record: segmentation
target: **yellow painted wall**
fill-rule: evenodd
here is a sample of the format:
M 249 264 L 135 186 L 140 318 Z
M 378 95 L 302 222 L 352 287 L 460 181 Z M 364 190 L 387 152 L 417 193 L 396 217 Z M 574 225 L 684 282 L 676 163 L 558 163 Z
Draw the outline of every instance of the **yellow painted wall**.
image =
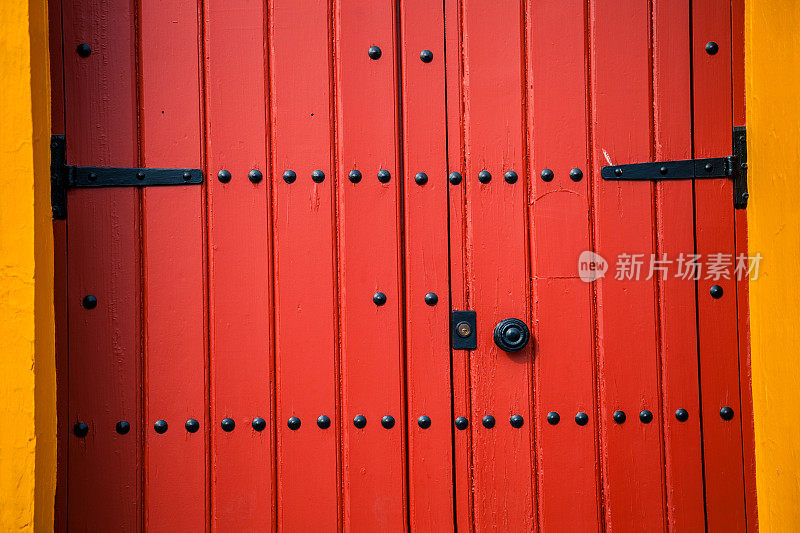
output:
M 0 422 L 0 531 L 52 530 L 56 467 L 55 369 L 53 311 L 53 251 L 49 188 L 49 85 L 46 0 L 0 0 Z
M 761 532 L 800 531 L 800 374 L 800 3 L 796 0 L 748 0 L 746 12 L 746 79 L 750 204 L 748 211 L 750 251 L 763 254 L 760 278 L 750 283 L 751 297 L 752 366 L 759 518 Z

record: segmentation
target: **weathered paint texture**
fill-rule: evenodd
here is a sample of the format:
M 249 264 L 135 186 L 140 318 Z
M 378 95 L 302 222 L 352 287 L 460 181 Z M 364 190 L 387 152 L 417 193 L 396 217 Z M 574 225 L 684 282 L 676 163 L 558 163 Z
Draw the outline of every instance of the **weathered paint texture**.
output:
M 800 101 L 797 94 L 800 83 L 800 4 L 793 0 L 748 0 L 746 12 L 746 80 L 750 203 L 748 220 L 751 255 L 759 252 L 763 257 L 759 279 L 750 283 L 753 401 L 754 405 L 759 523 L 762 532 L 799 530 L 800 522 L 800 428 L 796 415 L 798 392 L 797 377 L 800 373 L 798 313 L 800 309 L 800 286 L 797 282 L 800 247 L 800 221 L 797 215 L 800 203 L 800 190 L 797 186 L 797 169 L 800 164 Z
M 53 253 L 49 193 L 49 89 L 47 44 L 47 9 L 44 0 L 0 2 L 0 155 L 0 287 L 0 418 L 6 427 L 0 432 L 0 531 L 52 530 L 56 466 L 55 382 L 53 315 Z

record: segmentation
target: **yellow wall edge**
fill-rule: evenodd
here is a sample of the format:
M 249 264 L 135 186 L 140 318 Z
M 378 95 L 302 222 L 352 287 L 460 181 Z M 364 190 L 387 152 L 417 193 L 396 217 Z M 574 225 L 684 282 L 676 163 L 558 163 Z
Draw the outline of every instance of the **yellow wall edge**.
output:
M 751 344 L 752 383 L 755 421 L 756 466 L 759 522 L 761 532 L 784 531 L 800 531 L 800 425 L 797 414 L 800 385 L 800 227 L 798 216 L 800 209 L 800 61 L 800 3 L 795 0 L 746 0 L 746 78 L 749 182 L 748 233 L 751 255 L 757 252 L 763 256 L 759 278 L 750 282 Z
M 52 530 L 56 471 L 56 425 L 53 299 L 53 249 L 49 189 L 49 168 L 50 102 L 46 0 L 0 1 L 0 154 L 0 316 L 0 418 L 6 428 L 0 432 L 0 531 Z

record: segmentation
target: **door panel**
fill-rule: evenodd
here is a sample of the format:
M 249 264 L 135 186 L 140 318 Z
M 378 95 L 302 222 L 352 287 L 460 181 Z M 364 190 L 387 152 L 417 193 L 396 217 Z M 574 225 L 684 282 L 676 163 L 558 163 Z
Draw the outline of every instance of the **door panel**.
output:
M 462 5 L 462 96 L 465 108 L 461 124 L 465 158 L 463 172 L 465 234 L 462 241 L 454 244 L 453 254 L 463 254 L 466 274 L 467 307 L 478 312 L 477 349 L 469 354 L 470 390 L 474 505 L 474 525 L 476 529 L 529 530 L 533 527 L 532 471 L 531 376 L 532 344 L 514 353 L 502 352 L 493 341 L 493 331 L 499 320 L 517 318 L 530 322 L 527 244 L 526 171 L 525 165 L 523 89 L 521 11 L 518 5 L 468 1 Z M 523 417 L 522 427 L 512 427 L 509 418 L 515 415 Z M 497 48 L 504 51 L 502 61 L 498 61 Z
M 718 0 L 672 1 L 529 0 L 499 4 L 488 0 L 296 1 L 153 0 L 112 2 L 52 0 L 53 25 L 63 33 L 63 94 L 53 109 L 63 109 L 69 164 L 203 168 L 203 186 L 70 189 L 67 222 L 54 226 L 63 246 L 61 331 L 68 332 L 68 357 L 60 350 L 63 456 L 60 530 L 195 530 L 453 531 L 744 530 L 754 525 L 745 289 L 733 280 L 647 275 L 649 257 L 745 252 L 744 211 L 733 211 L 730 179 L 628 182 L 601 179 L 603 165 L 729 155 L 731 124 L 741 123 L 741 12 Z M 517 317 L 530 329 L 531 340 L 521 351 L 505 351 L 494 341 L 497 323 Z M 476 312 L 475 350 L 452 350 L 450 311 Z M 577 261 L 589 250 L 609 261 L 605 278 L 583 281 Z M 617 273 L 621 256 L 642 258 L 638 280 Z M 723 288 L 721 299 L 708 294 L 713 283 Z M 720 417 L 721 407 L 731 407 L 733 419 Z
M 205 227 L 203 189 L 196 187 L 150 187 L 142 192 L 141 228 L 144 360 L 144 482 L 145 506 L 144 527 L 149 531 L 199 530 L 205 526 L 207 473 L 204 467 L 207 463 L 206 369 Z M 194 6 L 177 0 L 142 3 L 140 63 L 141 83 L 140 110 L 142 163 L 151 167 L 200 167 L 202 146 L 199 101 L 198 13 Z M 185 423 L 191 419 L 197 420 L 202 430 L 195 433 L 185 432 Z M 153 428 L 157 420 L 166 420 L 169 430 L 159 435 Z M 170 55 L 159 52 L 166 43 L 171 49 Z
M 406 522 L 406 462 L 403 345 L 403 287 L 401 269 L 400 187 L 398 85 L 395 3 L 360 1 L 338 1 L 336 22 L 337 140 L 338 229 L 341 333 L 344 528 L 355 530 L 402 531 Z M 388 182 L 379 181 L 378 172 L 389 171 Z M 373 59 L 368 52 L 372 46 L 379 47 L 380 55 L 373 49 Z
M 271 40 L 270 71 L 272 106 L 272 160 L 275 290 L 277 418 L 278 518 L 280 528 L 288 531 L 301 529 L 295 518 L 307 514 L 308 500 L 315 501 L 315 512 L 304 519 L 303 526 L 334 530 L 339 524 L 340 426 L 337 407 L 339 396 L 335 227 L 335 171 L 333 153 L 334 140 L 332 91 L 333 69 L 329 62 L 331 43 L 329 13 L 313 1 L 278 3 L 273 7 L 270 19 Z M 300 428 L 288 426 L 291 417 L 299 418 Z M 298 26 L 305 28 L 303 32 L 295 31 Z

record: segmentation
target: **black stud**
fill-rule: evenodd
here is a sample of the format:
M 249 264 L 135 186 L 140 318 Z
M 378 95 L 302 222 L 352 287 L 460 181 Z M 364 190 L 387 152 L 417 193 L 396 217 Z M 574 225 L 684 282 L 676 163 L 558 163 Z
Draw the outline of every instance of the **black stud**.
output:
M 485 415 L 482 420 L 482 423 L 485 428 L 490 429 L 494 427 L 496 422 L 494 417 L 491 415 Z
M 465 417 L 457 417 L 454 422 L 457 429 L 461 430 L 465 430 L 468 427 L 469 423 L 467 418 Z
M 300 428 L 301 424 L 301 420 L 297 417 L 292 417 L 288 419 L 287 424 L 290 430 L 296 430 Z
M 438 302 L 438 297 L 435 293 L 431 292 L 425 295 L 424 299 L 426 304 L 430 306 L 435 306 Z
M 295 171 L 291 170 L 286 170 L 283 174 L 283 178 L 285 182 L 291 184 L 291 183 L 295 182 L 297 176 L 296 175 Z
M 145 172 L 141 171 L 138 171 L 136 175 L 137 179 L 140 180 L 144 180 L 145 176 Z M 89 177 L 90 181 L 95 181 L 96 179 L 96 174 L 94 173 L 90 173 Z
M 185 429 L 190 433 L 194 433 L 198 431 L 200 426 L 199 422 L 195 419 L 188 419 L 185 423 Z
M 187 171 L 188 172 L 184 172 L 182 176 L 185 181 L 187 181 L 191 179 L 191 173 Z
M 369 57 L 374 60 L 376 60 L 380 58 L 382 54 L 381 50 L 378 46 L 374 45 L 369 48 L 368 53 Z
M 117 433 L 121 435 L 123 435 L 127 434 L 130 430 L 130 426 L 129 422 L 123 420 L 118 422 L 117 423 L 115 427 Z
M 510 416 L 510 425 L 515 428 L 520 428 L 524 425 L 524 420 L 522 416 L 517 414 Z
M 364 428 L 366 425 L 367 421 L 365 416 L 361 415 L 356 415 L 353 420 L 353 423 L 356 428 Z
M 97 174 L 94 172 L 90 172 L 88 175 L 88 180 L 91 182 L 95 182 L 97 178 Z M 144 179 L 144 173 L 142 172 L 138 172 L 137 175 L 137 179 L 141 180 Z
M 620 175 L 621 177 L 623 173 L 623 169 L 619 168 L 616 168 L 614 171 L 615 175 L 619 177 Z
M 373 296 L 373 301 L 376 305 L 381 306 L 385 304 L 387 300 L 387 298 L 385 294 L 381 292 L 376 292 Z
M 734 411 L 731 407 L 725 406 L 720 409 L 720 416 L 723 420 L 728 421 L 734 418 Z
M 542 180 L 546 182 L 551 182 L 554 178 L 554 172 L 550 169 L 545 168 L 547 169 L 542 170 L 540 175 Z
M 425 415 L 423 415 L 418 418 L 418 424 L 420 428 L 425 429 L 429 428 L 431 425 L 431 418 Z
M 722 297 L 723 295 L 723 288 L 719 285 L 713 285 L 710 289 L 709 293 L 714 299 L 718 299 Z
M 516 182 L 518 178 L 517 172 L 509 170 L 511 171 L 508 171 L 504 174 L 504 178 L 507 183 L 512 184 Z
M 485 184 L 490 182 L 492 177 L 489 171 L 485 170 L 483 170 L 479 172 L 478 178 L 480 182 Z
M 714 55 L 719 51 L 719 47 L 717 43 L 713 41 L 709 41 L 705 46 L 705 48 L 706 52 L 710 55 Z
M 572 181 L 577 182 L 581 181 L 583 177 L 583 175 L 582 171 L 578 168 L 574 168 L 569 171 L 569 176 Z
M 256 169 L 252 169 L 248 174 L 248 178 L 251 182 L 255 184 L 260 182 L 263 177 L 262 172 Z
M 86 295 L 82 301 L 82 305 L 85 309 L 90 310 L 96 308 L 98 302 L 96 297 L 92 295 Z
M 322 415 L 317 418 L 317 426 L 321 429 L 326 429 L 330 427 L 331 423 L 331 421 L 329 417 L 325 415 Z
M 89 430 L 88 425 L 82 422 L 74 424 L 73 429 L 74 434 L 78 437 L 84 438 L 87 435 Z
M 349 180 L 353 183 L 357 183 L 361 181 L 362 177 L 362 175 L 360 171 L 356 170 L 351 170 L 348 176 Z
M 428 178 L 427 174 L 423 172 L 420 172 L 415 175 L 415 182 L 420 186 L 424 185 L 428 182 Z
M 626 415 L 623 411 L 619 410 L 613 413 L 613 419 L 617 424 L 621 424 L 625 422 L 626 420 Z
M 394 427 L 395 423 L 395 418 L 390 415 L 386 415 L 382 417 L 381 421 L 381 425 L 386 429 L 390 429 Z M 366 421 L 364 418 L 364 423 L 365 425 Z
M 457 185 L 461 183 L 462 179 L 462 177 L 460 173 L 454 171 L 449 174 L 449 182 L 454 185 Z
M 705 171 L 710 173 L 713 169 L 713 165 L 710 163 L 706 163 L 704 167 Z
M 390 181 L 391 175 L 389 171 L 384 169 L 382 169 L 378 171 L 377 176 L 379 182 L 382 183 L 387 183 Z
M 555 412 L 549 412 L 546 417 L 547 421 L 550 425 L 557 425 L 560 421 L 560 417 L 559 413 Z
M 650 423 L 653 419 L 653 413 L 648 410 L 642 410 L 639 415 L 639 416 L 641 422 L 646 424 Z
M 231 418 L 224 418 L 221 422 L 221 428 L 226 432 L 230 432 L 234 430 L 235 428 L 235 421 Z
M 423 50 L 420 54 L 420 59 L 425 63 L 430 63 L 433 59 L 433 53 L 429 50 L 425 49 L 427 50 Z
M 83 58 L 84 58 L 88 57 L 91 53 L 91 48 L 89 44 L 85 43 L 82 43 L 77 46 L 76 51 L 79 56 Z
M 263 418 L 257 417 L 252 420 L 251 425 L 254 430 L 259 432 L 264 430 L 266 427 L 266 422 Z
M 227 170 L 223 169 L 218 172 L 218 180 L 222 183 L 226 183 L 230 182 L 231 178 L 231 173 Z
M 660 167 L 659 171 L 662 175 L 666 175 L 668 172 L 668 168 L 665 166 L 661 166 L 663 167 Z
M 689 417 L 689 412 L 685 409 L 681 408 L 676 410 L 675 415 L 676 419 L 681 422 L 683 422 L 687 421 Z
M 575 422 L 580 426 L 584 426 L 588 424 L 589 418 L 587 413 L 583 412 L 578 412 L 575 416 Z
M 323 171 L 319 170 L 314 170 L 312 173 L 312 180 L 316 183 L 320 183 L 324 181 L 325 177 L 325 175 Z
M 158 434 L 162 434 L 166 432 L 168 428 L 168 423 L 164 420 L 157 420 L 154 424 L 154 429 Z

